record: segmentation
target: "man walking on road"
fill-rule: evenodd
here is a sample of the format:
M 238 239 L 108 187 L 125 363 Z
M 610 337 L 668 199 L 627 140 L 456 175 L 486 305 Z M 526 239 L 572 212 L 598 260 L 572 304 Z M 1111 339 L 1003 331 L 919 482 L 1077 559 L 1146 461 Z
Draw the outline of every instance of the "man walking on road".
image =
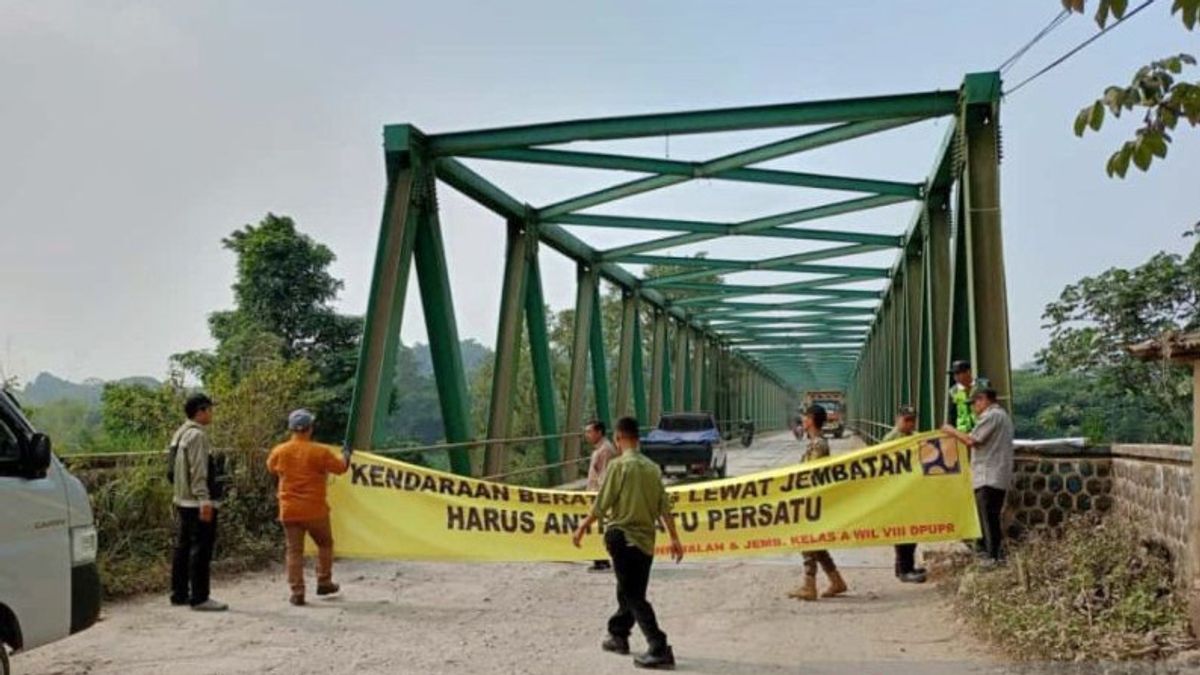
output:
M 645 597 L 654 554 L 656 524 L 661 524 L 669 533 L 672 558 L 678 563 L 683 558 L 683 550 L 671 512 L 672 504 L 663 484 L 659 467 L 639 452 L 639 422 L 628 416 L 617 421 L 615 439 L 622 455 L 611 462 L 592 510 L 573 535 L 573 544 L 578 547 L 592 525 L 603 517 L 605 524 L 604 541 L 611 558 L 617 581 L 618 610 L 608 621 L 608 637 L 602 644 L 602 649 L 619 654 L 629 654 L 629 637 L 635 621 L 645 635 L 649 650 L 633 659 L 636 667 L 673 670 L 675 664 L 673 652 L 658 624 L 653 608 Z
M 835 597 L 847 592 L 848 588 L 828 551 L 824 550 L 803 552 L 805 579 L 804 585 L 788 593 L 789 597 L 806 601 L 814 601 L 818 597 L 816 579 L 818 565 L 825 572 L 830 582 L 829 587 L 819 595 L 825 598 Z M 803 418 L 803 428 L 807 441 L 807 448 L 801 459 L 802 463 L 830 456 L 830 447 L 823 434 L 823 429 L 826 419 L 826 411 L 822 406 L 814 404 L 805 410 Z
M 913 542 L 895 545 L 895 576 L 904 583 L 924 583 L 926 579 L 926 570 L 915 567 L 915 554 L 917 545 Z M 883 437 L 882 442 L 886 443 L 913 435 L 916 428 L 916 411 L 910 406 L 905 405 L 900 407 L 897 413 L 893 429 Z
M 587 491 L 598 492 L 603 483 L 608 464 L 619 455 L 612 443 L 606 436 L 607 430 L 604 422 L 598 419 L 593 419 L 586 426 L 584 432 L 585 440 L 594 447 L 590 460 L 587 481 Z M 588 570 L 594 572 L 605 572 L 612 568 L 607 559 L 595 560 L 593 564 Z
M 340 587 L 332 581 L 333 543 L 326 494 L 326 482 L 329 474 L 343 474 L 348 470 L 350 462 L 349 450 L 340 458 L 326 447 L 312 442 L 314 415 L 306 409 L 298 409 L 289 414 L 288 425 L 292 439 L 273 448 L 267 460 L 267 469 L 279 477 L 278 493 L 279 517 L 286 534 L 286 567 L 292 605 L 301 606 L 305 604 L 304 556 L 304 541 L 307 534 L 318 547 L 316 594 L 322 596 L 338 593 Z
M 188 396 L 184 407 L 187 420 L 174 434 L 170 445 L 174 462 L 171 472 L 173 499 L 177 517 L 178 529 L 172 564 L 172 591 L 170 599 L 172 605 L 188 605 L 196 611 L 225 611 L 228 605 L 210 597 L 210 570 L 216 535 L 219 500 L 217 478 L 211 462 L 212 448 L 205 429 L 212 421 L 213 401 L 203 393 Z
M 1003 563 L 1003 534 L 1001 520 L 1007 490 L 1011 481 L 1014 453 L 1013 438 L 1014 434 L 1013 423 L 1007 412 L 998 404 L 996 390 L 982 387 L 972 397 L 973 410 L 978 421 L 970 433 L 964 433 L 947 424 L 943 430 L 971 448 L 971 473 L 980 520 L 983 527 L 984 555 L 983 567 L 991 567 Z

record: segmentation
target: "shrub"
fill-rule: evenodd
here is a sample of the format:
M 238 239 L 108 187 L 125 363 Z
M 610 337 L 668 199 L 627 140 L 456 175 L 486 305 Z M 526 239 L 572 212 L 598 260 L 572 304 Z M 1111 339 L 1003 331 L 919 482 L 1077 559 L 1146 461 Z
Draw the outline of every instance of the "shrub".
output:
M 98 563 L 106 597 L 115 598 L 140 593 L 161 591 L 169 587 L 171 558 L 175 533 L 171 486 L 165 478 L 166 458 L 161 452 L 121 460 L 119 464 L 103 468 L 76 468 L 72 471 L 84 482 L 91 497 L 99 538 Z M 219 524 L 214 566 L 217 573 L 241 571 L 260 567 L 281 557 L 283 538 L 276 520 L 276 504 L 273 479 L 265 469 L 265 456 L 260 452 L 233 452 L 227 454 L 227 490 L 219 512 Z
M 1158 659 L 1195 646 L 1189 632 L 1185 595 L 1176 586 L 1169 557 L 1162 548 L 1143 542 L 1140 529 L 1130 522 L 1115 518 L 1078 517 L 1068 521 L 1058 532 L 1036 530 L 1024 541 L 1012 547 L 1007 567 L 984 573 L 965 566 L 953 580 L 958 581 L 957 607 L 981 633 L 1021 658 L 1057 660 Z

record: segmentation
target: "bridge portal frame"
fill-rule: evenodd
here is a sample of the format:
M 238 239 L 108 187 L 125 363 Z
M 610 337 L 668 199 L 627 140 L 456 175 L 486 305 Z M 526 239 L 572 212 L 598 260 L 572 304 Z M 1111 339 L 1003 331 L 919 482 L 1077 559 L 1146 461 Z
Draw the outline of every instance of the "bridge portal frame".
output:
M 409 123 L 384 127 L 387 188 L 346 441 L 359 448 L 377 447 L 386 420 L 410 268 L 415 265 L 448 443 L 476 442 L 438 211 L 437 182 L 448 185 L 504 219 L 507 235 L 494 368 L 482 466 L 472 466 L 466 449 L 451 450 L 453 472 L 493 475 L 503 472 L 512 411 L 512 396 L 522 325 L 527 332 L 547 464 L 576 460 L 582 451 L 575 433 L 583 422 L 589 370 L 596 416 L 606 421 L 631 412 L 650 424 L 663 410 L 708 407 L 723 419 L 787 420 L 802 387 L 845 386 L 855 416 L 884 421 L 901 401 L 917 404 L 926 429 L 941 417 L 949 355 L 969 355 L 1009 399 L 1008 344 L 998 193 L 1000 79 L 996 72 L 968 75 L 959 90 L 562 122 L 429 135 Z M 866 196 L 734 223 L 602 215 L 583 210 L 698 178 L 849 191 Z M 757 168 L 752 165 L 939 117 L 954 118 L 929 178 L 911 183 Z M 700 163 L 545 147 L 564 143 L 826 124 L 815 130 Z M 649 174 L 538 208 L 514 198 L 463 162 L 472 159 L 626 171 Z M 557 413 L 538 253 L 545 245 L 576 262 L 577 284 L 568 398 L 564 419 Z M 827 248 L 761 260 L 664 256 L 663 249 L 733 236 L 769 237 L 833 244 Z M 793 226 L 800 223 L 907 202 L 917 203 L 917 215 L 903 236 Z M 606 250 L 596 249 L 566 229 L 574 225 L 678 233 Z M 823 275 L 816 279 L 764 285 L 708 283 L 701 278 L 753 270 Z M 599 288 L 602 279 L 621 289 L 622 325 L 603 327 Z M 609 410 L 608 366 L 603 350 L 605 329 L 619 331 L 615 409 Z M 891 248 L 900 252 L 891 269 L 836 264 L 836 259 Z M 641 312 L 653 312 L 648 386 L 644 380 Z M 655 278 L 638 278 L 626 266 L 671 263 L 683 271 Z M 889 279 L 884 291 L 837 287 L 866 279 Z M 756 295 L 796 296 L 785 303 L 752 303 Z M 764 316 L 778 311 L 804 313 L 793 317 Z

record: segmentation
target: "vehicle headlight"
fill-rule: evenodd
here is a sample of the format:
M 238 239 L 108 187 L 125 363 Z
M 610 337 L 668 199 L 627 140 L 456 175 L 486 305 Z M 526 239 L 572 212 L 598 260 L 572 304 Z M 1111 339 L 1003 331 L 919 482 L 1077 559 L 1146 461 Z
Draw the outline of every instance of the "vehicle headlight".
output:
M 76 566 L 95 562 L 98 546 L 98 537 L 96 529 L 93 525 L 73 527 L 70 531 L 72 564 Z

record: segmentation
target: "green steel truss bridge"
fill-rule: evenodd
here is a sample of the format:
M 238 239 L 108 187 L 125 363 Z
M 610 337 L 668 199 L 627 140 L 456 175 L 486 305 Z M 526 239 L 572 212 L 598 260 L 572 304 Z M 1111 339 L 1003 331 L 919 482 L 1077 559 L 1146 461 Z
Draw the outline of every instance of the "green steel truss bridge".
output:
M 513 411 L 512 391 L 523 326 L 527 329 L 547 466 L 573 462 L 581 456 L 577 431 L 591 415 L 607 420 L 629 413 L 650 424 L 664 411 L 704 409 L 724 420 L 756 419 L 760 426 L 781 426 L 807 388 L 840 388 L 848 393 L 848 416 L 862 426 L 887 423 L 902 402 L 916 406 L 924 430 L 944 419 L 948 363 L 955 358 L 970 359 L 978 372 L 986 373 L 1004 401 L 1011 400 L 1007 309 L 999 198 L 999 73 L 968 74 L 956 89 L 885 96 L 570 121 L 429 135 L 408 124 L 384 127 L 387 189 L 347 440 L 359 448 L 377 447 L 379 422 L 386 417 L 411 266 L 415 264 L 453 470 L 471 472 L 466 446 L 485 445 L 484 476 L 502 473 Z M 486 430 L 473 430 L 436 195 L 439 180 L 503 218 L 508 225 L 493 384 Z M 594 207 L 699 179 L 843 191 L 847 199 L 738 222 L 668 219 L 592 213 Z M 754 165 L 937 118 L 948 118 L 947 132 L 934 157 L 919 157 L 911 183 L 753 167 Z M 532 205 L 508 193 L 463 162 L 477 159 L 627 172 L 611 186 L 551 204 Z M 565 419 L 556 410 L 538 248 L 557 250 L 578 265 L 573 342 Z M 578 142 L 716 133 L 762 129 L 794 129 L 795 135 L 700 162 L 577 150 Z M 911 204 L 911 215 L 902 235 L 815 227 L 817 220 L 898 204 Z M 748 237 L 807 242 L 802 252 L 750 260 L 720 255 L 729 240 Z M 656 236 L 631 244 L 598 248 L 570 231 L 576 226 L 642 231 Z M 601 278 L 619 287 L 623 301 L 620 325 L 604 326 L 599 309 Z M 712 279 L 748 271 L 783 273 L 802 279 L 765 284 L 715 283 Z M 609 383 L 603 331 L 621 335 L 615 382 Z M 881 250 L 893 255 L 890 266 L 847 265 L 845 259 Z M 708 258 L 668 255 L 670 249 L 706 241 Z M 631 271 L 649 265 L 673 265 L 674 272 L 647 279 Z M 584 410 L 590 371 L 596 410 Z M 886 284 L 881 290 L 860 288 L 870 278 Z

